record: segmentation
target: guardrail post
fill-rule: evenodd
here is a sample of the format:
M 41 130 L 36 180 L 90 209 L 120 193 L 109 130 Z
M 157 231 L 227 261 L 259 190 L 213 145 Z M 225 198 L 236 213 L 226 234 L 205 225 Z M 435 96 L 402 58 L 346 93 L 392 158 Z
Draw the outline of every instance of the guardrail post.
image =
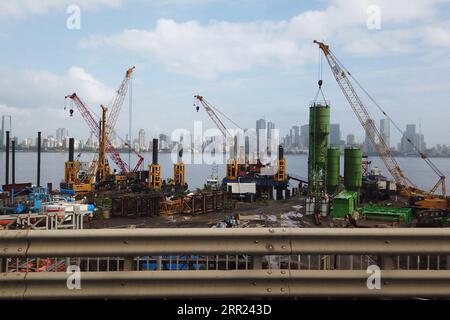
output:
M 447 270 L 450 270 L 450 256 L 447 256 Z
M 125 257 L 124 260 L 124 271 L 132 271 L 133 269 L 133 258 L 131 257 Z
M 158 256 L 157 259 L 157 270 L 160 270 L 158 271 L 162 270 L 162 256 Z
M 394 270 L 395 268 L 394 258 L 391 256 L 382 256 L 380 257 L 381 263 L 381 269 L 384 270 Z
M 8 262 L 7 258 L 0 258 L 0 273 L 6 273 L 7 271 L 7 260 Z
M 253 256 L 253 269 L 256 270 L 261 270 L 262 268 L 262 256 Z

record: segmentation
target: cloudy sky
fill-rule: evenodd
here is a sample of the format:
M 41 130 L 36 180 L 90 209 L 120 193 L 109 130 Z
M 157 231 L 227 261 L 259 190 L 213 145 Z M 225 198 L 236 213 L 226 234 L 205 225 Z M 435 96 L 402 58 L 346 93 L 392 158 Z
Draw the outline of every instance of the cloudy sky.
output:
M 193 94 L 201 94 L 243 127 L 254 127 L 256 118 L 274 121 L 284 135 L 292 125 L 306 124 L 308 115 L 308 105 L 316 93 L 318 74 L 318 49 L 312 42 L 315 38 L 327 42 L 341 61 L 386 110 L 402 128 L 408 123 L 420 124 L 428 144 L 450 143 L 450 0 L 329 0 L 309 1 L 287 0 L 70 0 L 0 0 L 0 115 L 9 114 L 13 116 L 14 135 L 22 138 L 35 135 L 38 130 L 53 134 L 57 127 L 68 127 L 72 137 L 88 137 L 87 128 L 77 113 L 72 119 L 64 109 L 64 96 L 75 91 L 93 108 L 110 103 L 127 67 L 136 65 L 133 87 L 134 135 L 142 127 L 150 135 L 163 131 L 168 133 L 177 128 L 193 129 L 193 120 L 203 120 L 206 127 L 213 125 L 204 112 L 196 113 L 193 104 Z M 363 131 L 327 68 L 324 64 L 324 92 L 332 104 L 332 123 L 341 123 L 343 134 L 354 133 L 362 140 Z M 72 15 L 66 11 L 71 4 L 81 8 L 81 29 L 69 29 L 66 22 Z M 124 136 L 128 129 L 128 99 L 119 118 L 118 133 Z M 380 9 L 380 28 L 368 27 L 367 21 L 374 22 L 373 4 Z M 369 103 L 369 110 L 376 120 L 382 115 Z

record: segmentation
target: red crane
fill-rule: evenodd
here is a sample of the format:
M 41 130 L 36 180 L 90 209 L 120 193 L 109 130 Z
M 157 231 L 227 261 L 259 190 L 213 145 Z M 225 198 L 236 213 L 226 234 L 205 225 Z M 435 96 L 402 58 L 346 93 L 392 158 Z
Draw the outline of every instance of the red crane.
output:
M 86 122 L 91 130 L 95 135 L 98 139 L 100 137 L 100 133 L 99 120 L 93 111 L 78 97 L 76 93 L 71 94 L 64 98 L 70 98 L 74 103 L 78 109 L 83 118 Z M 122 160 L 118 151 L 114 147 L 111 142 L 109 136 L 106 139 L 106 150 L 109 155 L 113 161 L 123 173 L 129 172 L 129 166 Z

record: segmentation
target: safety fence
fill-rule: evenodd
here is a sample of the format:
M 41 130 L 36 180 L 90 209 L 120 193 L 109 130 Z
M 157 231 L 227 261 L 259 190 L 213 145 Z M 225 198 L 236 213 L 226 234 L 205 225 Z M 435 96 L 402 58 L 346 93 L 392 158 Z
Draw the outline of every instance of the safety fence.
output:
M 131 298 L 210 297 L 400 297 L 450 297 L 450 229 L 339 229 L 321 228 L 313 229 L 279 228 L 179 229 L 108 229 L 86 230 L 8 230 L 0 232 L 0 298 Z M 82 287 L 73 289 L 68 283 L 68 278 L 78 276 Z

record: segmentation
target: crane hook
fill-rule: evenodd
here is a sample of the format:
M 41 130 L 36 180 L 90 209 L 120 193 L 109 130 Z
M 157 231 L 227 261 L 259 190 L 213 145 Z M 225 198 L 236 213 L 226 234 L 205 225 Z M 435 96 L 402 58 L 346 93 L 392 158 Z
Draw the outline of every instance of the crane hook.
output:
M 320 89 L 323 83 L 323 80 L 319 80 L 318 83 Z
M 72 109 L 69 110 L 70 114 L 70 117 L 73 117 L 73 114 L 74 110 Z
M 200 107 L 197 105 L 196 107 L 196 111 L 199 112 Z

